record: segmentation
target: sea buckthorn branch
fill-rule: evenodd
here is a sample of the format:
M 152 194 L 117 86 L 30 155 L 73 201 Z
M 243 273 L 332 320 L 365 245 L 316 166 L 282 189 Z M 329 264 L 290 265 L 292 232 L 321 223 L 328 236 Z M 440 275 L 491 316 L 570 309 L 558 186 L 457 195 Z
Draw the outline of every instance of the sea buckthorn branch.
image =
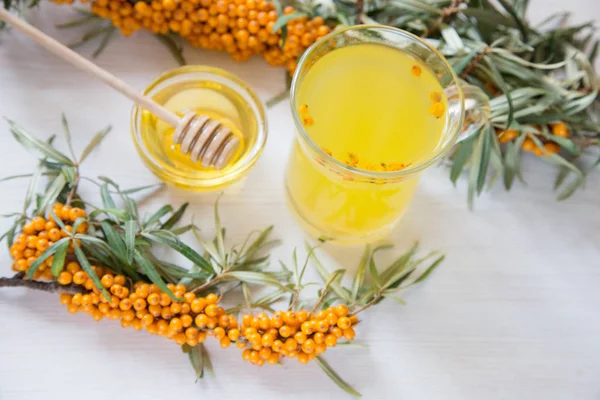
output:
M 62 285 L 56 282 L 44 282 L 32 280 L 27 280 L 23 279 L 24 275 L 23 273 L 20 273 L 11 278 L 0 277 L 0 288 L 9 287 L 14 287 L 12 288 L 20 287 L 35 290 L 43 291 L 51 293 L 61 293 L 72 294 L 83 293 L 83 288 L 72 285 Z
M 106 134 L 98 134 L 77 162 L 72 151 L 70 158 L 53 147 L 51 142 L 40 141 L 12 122 L 12 134 L 30 149 L 42 154 L 42 161 L 35 176 L 49 175 L 50 180 L 35 205 L 15 214 L 17 221 L 12 235 L 6 235 L 16 277 L 0 279 L 0 287 L 19 287 L 60 293 L 60 301 L 70 313 L 85 312 L 95 320 L 110 319 L 120 321 L 121 326 L 165 337 L 182 346 L 200 378 L 211 362 L 203 343 L 211 335 L 224 348 L 234 345 L 242 350 L 242 358 L 256 365 L 277 364 L 295 357 L 302 365 L 314 360 L 338 386 L 353 395 L 359 394 L 338 376 L 321 356 L 329 349 L 353 341 L 359 321 L 357 313 L 375 304 L 392 293 L 418 282 L 431 272 L 442 258 L 428 268 L 423 275 L 409 283 L 407 278 L 424 259 L 412 261 L 416 247 L 379 275 L 372 255 L 388 246 L 380 246 L 372 251 L 367 247 L 359 268 L 361 276 L 354 281 L 352 290 L 342 286 L 343 269 L 329 273 L 317 259 L 314 247 L 310 248 L 305 262 L 300 266 L 294 250 L 292 271 L 282 262 L 280 271 L 269 269 L 268 255 L 262 255 L 275 242 L 268 239 L 273 227 L 250 234 L 241 246 L 226 247 L 225 229 L 221 226 L 217 202 L 214 209 L 216 234 L 213 240 L 202 239 L 194 223 L 178 228 L 188 204 L 176 209 L 167 204 L 145 218 L 141 218 L 137 203 L 128 195 L 149 187 L 123 190 L 109 178 L 102 177 L 99 186 L 102 205 L 89 212 L 74 204 L 89 205 L 78 197 L 77 190 L 84 177 L 76 178 L 76 171 L 87 154 Z M 305 283 L 303 278 L 312 259 L 324 282 L 316 301 L 300 300 L 305 288 L 316 283 Z M 151 250 L 158 245 L 167 246 L 192 262 L 192 269 L 180 267 L 158 257 Z M 246 303 L 227 309 L 223 307 L 225 293 L 242 290 Z M 192 229 L 205 254 L 201 254 L 180 239 L 177 235 Z M 253 301 L 250 285 L 261 288 L 272 286 L 274 290 Z M 240 310 L 254 311 L 257 307 L 269 311 L 237 316 Z M 366 285 L 364 266 L 368 260 L 370 274 Z M 288 306 L 283 309 L 276 307 L 289 296 Z M 65 121 L 67 142 L 70 137 Z M 34 178 L 33 191 L 39 185 Z M 305 304 L 314 304 L 309 311 Z M 73 204 L 65 204 L 70 197 Z

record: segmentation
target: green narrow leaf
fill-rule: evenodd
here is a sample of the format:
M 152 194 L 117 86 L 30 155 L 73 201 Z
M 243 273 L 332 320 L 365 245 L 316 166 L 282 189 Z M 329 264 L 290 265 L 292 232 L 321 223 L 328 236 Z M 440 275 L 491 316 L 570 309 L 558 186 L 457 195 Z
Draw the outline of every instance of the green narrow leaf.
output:
M 111 301 L 111 296 L 107 291 L 102 284 L 99 277 L 96 275 L 84 253 L 76 242 L 74 242 L 74 246 L 75 254 L 81 266 L 88 275 L 93 281 L 97 289 L 101 291 L 106 300 Z
M 96 134 L 82 152 L 79 159 L 79 163 L 82 163 L 92 151 L 105 137 L 109 133 L 112 128 L 110 125 Z
M 481 153 L 481 157 L 480 161 L 479 172 L 477 179 L 477 195 L 481 194 L 485 184 L 488 173 L 488 169 L 490 160 L 490 155 L 492 151 L 491 135 L 494 135 L 494 131 L 493 126 L 489 125 L 488 129 L 482 132 L 483 138 Z
M 92 58 L 95 59 L 103 52 L 110 42 L 117 30 L 118 29 L 114 28 L 107 31 L 102 38 L 102 39 L 100 43 L 96 50 L 92 53 Z
M 202 343 L 197 346 L 200 347 L 204 361 L 204 366 L 207 372 L 212 375 L 214 376 L 214 372 L 211 360 L 208 352 L 205 345 Z
M 377 292 L 381 289 L 381 282 L 378 270 L 373 257 L 372 255 L 369 262 L 369 268 L 370 278 L 373 285 Z
M 62 164 L 74 166 L 74 162 L 65 155 L 59 152 L 51 146 L 51 145 L 36 138 L 31 135 L 18 125 L 12 121 L 7 119 L 11 132 L 16 139 L 21 144 L 28 149 L 36 150 L 45 156 Z
M 37 190 L 39 183 L 40 177 L 41 179 L 42 169 L 39 165 L 35 171 L 33 176 L 29 184 L 25 198 L 24 203 L 23 210 L 25 211 L 29 208 Z
M 315 265 L 317 271 L 323 280 L 326 281 L 329 275 L 329 273 L 318 259 L 315 253 L 311 247 L 307 244 L 306 246 L 310 257 Z M 331 282 L 330 287 L 335 294 L 341 299 L 348 303 L 352 303 L 353 301 L 351 297 L 344 289 L 341 285 L 336 282 Z
M 471 155 L 473 149 L 473 145 L 478 134 L 477 133 L 466 140 L 462 142 L 458 145 L 458 149 L 455 155 L 452 160 L 452 165 L 450 173 L 450 178 L 453 184 L 455 185 L 462 172 L 467 161 Z
M 70 242 L 66 241 L 57 247 L 51 267 L 51 271 L 53 276 L 57 277 L 62 270 L 63 270 L 65 263 L 67 252 Z
M 186 210 L 189 205 L 190 204 L 186 202 L 165 222 L 160 226 L 160 229 L 169 230 L 171 230 L 180 220 L 184 214 Z
M 287 23 L 295 19 L 301 18 L 307 16 L 304 12 L 295 11 L 291 13 L 286 15 L 279 15 L 271 31 L 272 34 L 274 34 L 280 29 L 287 25 Z
M 173 211 L 173 207 L 172 206 L 167 204 L 163 206 L 152 215 L 144 224 L 147 229 L 157 222 L 159 222 L 161 217 L 162 217 L 168 213 Z
M 27 272 L 27 278 L 33 278 L 34 273 L 50 256 L 54 255 L 60 245 L 65 241 L 69 240 L 69 238 L 63 238 L 52 245 L 45 250 L 32 264 L 29 268 Z
M 169 232 L 167 231 L 155 231 L 152 233 L 143 233 L 143 236 L 155 242 L 166 245 L 178 252 L 198 266 L 207 273 L 214 273 L 215 271 L 207 260 L 180 240 L 175 236 L 168 236 L 160 232 Z
M 505 152 L 504 163 L 505 168 L 504 171 L 504 184 L 506 189 L 510 190 L 514 181 L 515 176 L 520 176 L 520 172 L 519 163 L 522 144 L 528 135 L 522 134 L 514 141 L 507 143 Z
M 70 131 L 66 117 L 64 113 L 62 113 L 62 123 L 63 129 L 68 147 L 72 158 L 74 160 L 76 159 L 73 148 L 72 143 L 71 135 Z
M 127 262 L 127 249 L 126 245 L 120 235 L 116 231 L 111 224 L 107 221 L 103 221 L 101 227 L 112 252 L 117 258 L 123 262 Z
M 188 356 L 191 364 L 196 374 L 196 382 L 204 377 L 204 361 L 203 352 L 200 346 L 202 345 L 198 345 L 191 348 L 189 352 L 188 351 Z
M 363 283 L 366 271 L 367 263 L 368 265 L 371 255 L 371 247 L 367 244 L 364 249 L 363 254 L 354 278 L 352 288 L 352 297 L 355 301 L 358 297 L 358 293 Z
M 139 214 L 137 205 L 134 200 L 130 198 L 126 198 L 125 201 L 125 206 L 129 214 L 137 221 L 139 221 Z
M 87 15 L 87 16 L 80 18 L 75 19 L 70 21 L 66 23 L 54 25 L 58 29 L 66 29 L 74 27 L 77 27 L 85 25 L 90 22 L 98 19 L 98 17 L 94 15 Z
M 67 184 L 65 176 L 61 174 L 56 177 L 49 186 L 46 191 L 39 204 L 39 210 L 42 211 L 46 209 L 49 205 L 54 203 Z
M 471 165 L 469 173 L 468 190 L 468 205 L 469 209 L 473 209 L 473 202 L 477 185 L 479 174 L 479 170 L 481 163 L 483 142 L 485 134 L 480 133 L 477 139 L 477 143 L 475 147 L 473 152 Z
M 150 261 L 147 260 L 139 251 L 140 250 L 135 250 L 134 255 L 134 259 L 151 281 L 155 284 L 174 301 L 182 301 L 182 299 L 177 298 L 171 290 L 167 287 L 165 282 Z
M 218 209 L 218 205 L 221 194 L 215 202 L 214 207 L 214 222 L 216 231 L 215 236 L 217 251 L 218 249 L 220 259 L 223 266 L 226 262 L 226 252 L 224 244 L 224 235 L 220 220 Z
M 128 264 L 132 264 L 134 255 L 135 245 L 135 239 L 137 232 L 137 222 L 133 220 L 129 220 L 125 222 L 125 236 L 126 256 L 126 260 Z
M 431 264 L 424 272 L 424 273 L 419 276 L 413 283 L 413 284 L 417 284 L 425 280 L 441 263 L 445 258 L 445 257 L 446 256 L 442 255 Z
M 251 293 L 247 284 L 246 283 L 242 283 L 242 291 L 246 308 L 251 309 L 252 305 L 252 298 Z
M 184 57 L 183 53 L 183 49 L 177 45 L 173 38 L 167 35 L 158 34 L 154 35 L 169 51 L 177 63 L 181 66 L 186 65 L 187 63 Z
M 326 374 L 336 385 L 347 393 L 355 397 L 362 397 L 362 395 L 340 377 L 326 361 L 321 356 L 317 356 L 315 359 L 319 366 Z
M 278 279 L 272 276 L 262 272 L 248 271 L 229 271 L 231 272 L 226 272 L 223 276 L 225 280 L 231 280 L 231 278 L 244 282 L 252 284 L 265 285 L 273 286 L 281 288 L 285 288 Z
M 101 187 L 101 196 L 103 204 L 106 209 L 117 209 L 116 205 L 110 193 L 107 182 L 106 184 L 105 182 Z

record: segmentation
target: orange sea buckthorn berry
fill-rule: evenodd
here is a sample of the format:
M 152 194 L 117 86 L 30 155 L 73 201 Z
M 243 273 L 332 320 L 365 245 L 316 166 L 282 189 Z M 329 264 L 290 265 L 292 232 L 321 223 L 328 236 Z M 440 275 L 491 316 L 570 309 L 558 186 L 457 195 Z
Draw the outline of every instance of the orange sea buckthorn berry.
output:
M 58 241 L 61 237 L 59 229 L 55 228 L 53 228 L 48 231 L 48 239 L 54 242 Z
M 211 293 L 207 295 L 205 299 L 207 304 L 217 304 L 218 300 L 219 300 L 219 296 L 213 293 Z
M 552 125 L 552 131 L 553 135 L 560 137 L 566 138 L 570 135 L 569 129 L 567 125 L 561 122 Z
M 186 314 L 180 317 L 180 319 L 184 328 L 190 327 L 193 323 L 193 319 L 190 315 Z
M 344 330 L 343 331 L 343 335 L 345 339 L 349 340 L 353 340 L 355 336 L 355 332 L 353 328 L 349 328 Z
M 46 220 L 43 218 L 38 216 L 33 218 L 31 224 L 34 229 L 39 232 L 45 229 Z
M 252 350 L 248 349 L 247 349 L 242 352 L 242 358 L 247 361 L 250 361 L 251 357 Z
M 429 109 L 429 113 L 438 119 L 444 114 L 445 108 L 444 104 L 440 102 L 436 102 L 431 105 Z
M 73 275 L 73 282 L 78 285 L 81 285 L 85 283 L 88 279 L 87 273 L 85 271 L 79 270 Z
M 441 92 L 436 91 L 432 91 L 431 93 L 430 91 L 430 99 L 434 102 L 440 102 L 442 98 L 442 96 Z
M 285 342 L 285 349 L 289 352 L 296 350 L 298 345 L 295 339 L 291 338 L 288 338 Z
M 284 348 L 284 343 L 280 340 L 278 339 L 273 341 L 273 345 L 271 347 L 273 351 L 277 352 L 281 352 Z
M 236 343 L 236 347 L 241 348 L 239 349 L 243 349 L 247 346 L 246 345 L 245 343 L 241 341 L 237 341 Z
M 210 317 L 214 317 L 217 316 L 218 312 L 218 307 L 216 304 L 212 303 L 207 305 L 204 311 L 206 315 Z
M 170 320 L 173 316 L 173 315 L 170 310 L 170 307 L 166 306 L 164 307 L 162 307 L 161 312 L 161 314 L 160 314 L 163 319 Z
M 318 332 L 325 333 L 329 328 L 329 323 L 325 320 L 318 320 L 316 323 L 316 329 Z
M 325 343 L 325 337 L 324 333 L 320 332 L 316 332 L 313 336 L 313 341 L 314 339 L 315 343 L 320 344 Z
M 262 348 L 259 352 L 260 357 L 266 360 L 271 356 L 272 352 L 273 351 L 269 348 Z
M 220 327 L 216 327 L 213 331 L 213 335 L 216 339 L 220 339 L 226 336 L 224 335 L 226 334 L 224 329 Z
M 74 304 L 69 304 L 68 307 L 68 312 L 73 314 L 78 312 L 79 310 L 79 306 Z
M 141 320 L 137 318 L 135 318 L 131 323 L 132 328 L 137 331 L 141 330 L 143 328 L 143 324 Z
M 337 338 L 335 335 L 331 334 L 328 334 L 325 339 L 325 343 L 327 346 L 328 347 L 335 347 L 337 343 Z
M 312 334 L 315 330 L 315 325 L 314 321 L 306 321 L 302 323 L 301 328 L 302 332 L 303 332 L 307 335 L 308 335 Z
M 57 282 L 62 285 L 68 285 L 72 282 L 72 278 L 73 278 L 72 274 L 66 271 L 62 271 L 57 278 Z
M 309 127 L 314 125 L 314 123 L 315 123 L 313 118 L 309 116 L 306 116 L 302 118 L 302 121 L 303 125 Z
M 135 316 L 135 315 L 134 311 L 130 309 L 125 309 L 127 310 L 122 310 L 121 317 L 122 319 L 127 321 L 130 322 L 134 320 Z M 100 311 L 100 306 L 98 308 Z M 105 314 L 102 312 L 101 312 L 101 313 Z
M 160 301 L 160 295 L 157 293 L 152 293 L 148 295 L 147 300 L 148 304 L 155 306 L 159 305 Z
M 301 364 L 307 364 L 309 361 L 309 355 L 303 352 L 299 352 L 297 356 L 298 362 Z
M 193 300 L 190 305 L 192 312 L 196 313 L 200 313 L 201 312 L 205 309 L 206 305 L 206 303 L 205 299 L 200 297 Z
M 336 314 L 340 317 L 344 317 L 348 315 L 348 307 L 344 304 L 340 304 L 336 306 L 335 309 Z
M 523 150 L 528 152 L 532 152 L 536 147 L 535 143 L 529 138 L 528 138 L 523 141 L 522 148 Z
M 141 319 L 142 322 L 144 326 L 148 326 L 152 324 L 154 322 L 154 318 L 152 314 L 148 313 L 149 314 L 145 314 Z
M 69 294 L 63 293 L 61 293 L 60 296 L 60 303 L 64 305 L 68 305 L 72 303 L 71 302 L 73 297 L 74 296 Z
M 183 329 L 183 325 L 180 319 L 178 318 L 172 318 L 169 324 L 169 328 L 174 330 L 179 331 Z
M 106 288 L 110 288 L 113 284 L 114 283 L 114 279 L 112 275 L 110 274 L 105 274 L 101 279 L 101 281 L 102 285 Z
M 128 310 L 132 307 L 132 303 L 130 299 L 129 298 L 125 298 L 121 300 L 119 304 L 119 308 L 124 311 L 124 310 Z
M 133 307 L 138 311 L 145 309 L 147 306 L 147 302 L 142 298 L 137 298 L 133 303 Z
M 352 324 L 349 317 L 341 317 L 337 322 L 337 326 L 342 329 L 346 329 L 349 328 Z
M 208 322 L 209 321 L 207 316 L 204 314 L 200 314 L 196 316 L 195 320 L 195 324 L 200 328 L 204 328 L 207 326 Z
M 181 312 L 182 308 L 182 304 L 179 302 L 172 302 L 170 306 L 171 312 L 174 314 L 178 314 Z
M 183 297 L 186 303 L 191 304 L 196 298 L 196 297 L 195 293 L 191 292 L 188 292 L 184 294 Z
M 559 153 L 560 149 L 560 147 L 557 143 L 551 142 L 549 142 L 544 144 L 544 148 L 546 152 L 551 154 L 555 154 Z
M 126 284 L 126 278 L 122 275 L 116 275 L 113 280 L 114 284 L 117 284 L 122 286 Z
M 23 226 L 23 233 L 27 235 L 33 235 L 35 232 L 35 230 L 32 224 L 27 224 Z
M 279 333 L 282 337 L 287 338 L 292 335 L 292 331 L 291 327 L 285 325 L 280 328 L 279 329 Z
M 231 340 L 226 336 L 225 336 L 220 339 L 220 347 L 225 348 L 229 347 L 231 343 Z
M 165 293 L 161 293 L 160 296 L 160 302 L 159 304 L 164 307 L 170 306 L 170 305 L 172 301 L 169 295 Z
M 422 71 L 421 67 L 417 65 L 413 65 L 411 68 L 411 72 L 415 77 L 419 77 L 421 75 Z
M 231 341 L 236 341 L 239 339 L 240 333 L 238 329 L 232 329 L 227 332 L 227 335 Z

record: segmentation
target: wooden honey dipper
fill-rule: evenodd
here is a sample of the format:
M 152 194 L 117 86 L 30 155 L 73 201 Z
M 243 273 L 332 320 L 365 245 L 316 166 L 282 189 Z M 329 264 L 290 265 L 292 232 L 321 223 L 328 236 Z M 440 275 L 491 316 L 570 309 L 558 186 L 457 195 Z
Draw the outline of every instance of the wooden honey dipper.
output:
M 174 144 L 179 144 L 181 152 L 189 155 L 193 162 L 201 161 L 202 166 L 206 168 L 213 167 L 218 170 L 224 168 L 231 160 L 240 146 L 240 140 L 232 133 L 230 129 L 217 120 L 204 115 L 198 115 L 193 112 L 188 112 L 181 118 L 155 101 L 151 97 L 143 95 L 121 80 L 70 49 L 21 19 L 11 14 L 5 9 L 0 7 L 0 20 L 8 23 L 51 52 L 69 63 L 98 78 L 139 105 L 152 113 L 165 122 L 175 128 L 172 140 Z

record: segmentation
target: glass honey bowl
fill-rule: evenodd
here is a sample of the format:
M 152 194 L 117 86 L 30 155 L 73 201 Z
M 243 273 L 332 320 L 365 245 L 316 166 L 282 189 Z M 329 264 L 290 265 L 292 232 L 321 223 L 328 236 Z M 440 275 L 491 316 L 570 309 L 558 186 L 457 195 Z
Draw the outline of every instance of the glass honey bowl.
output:
M 267 124 L 264 108 L 255 93 L 238 77 L 222 69 L 204 66 L 184 66 L 166 72 L 157 77 L 144 91 L 145 95 L 151 96 L 154 100 L 180 116 L 190 111 L 206 115 L 219 121 L 230 129 L 241 142 L 240 148 L 226 167 L 220 170 L 203 167 L 200 162 L 193 162 L 188 155 L 181 152 L 178 146 L 171 141 L 174 128 L 139 106 L 134 106 L 131 115 L 131 131 L 136 148 L 147 167 L 160 179 L 183 189 L 202 191 L 218 190 L 243 178 L 258 159 L 264 147 L 267 136 Z

